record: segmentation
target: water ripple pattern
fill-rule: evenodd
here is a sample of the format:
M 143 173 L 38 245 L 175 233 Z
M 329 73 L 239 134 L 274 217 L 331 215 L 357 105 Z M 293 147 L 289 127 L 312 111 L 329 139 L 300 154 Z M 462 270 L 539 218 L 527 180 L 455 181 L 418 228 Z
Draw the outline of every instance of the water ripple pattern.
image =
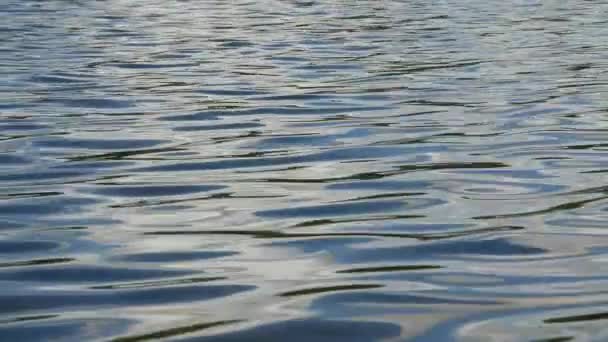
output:
M 0 8 L 0 339 L 8 341 L 148 341 L 285 341 L 286 335 L 292 341 L 487 341 L 490 335 L 500 341 L 600 341 L 608 339 L 608 184 L 608 1 L 320 0 L 4 0 Z

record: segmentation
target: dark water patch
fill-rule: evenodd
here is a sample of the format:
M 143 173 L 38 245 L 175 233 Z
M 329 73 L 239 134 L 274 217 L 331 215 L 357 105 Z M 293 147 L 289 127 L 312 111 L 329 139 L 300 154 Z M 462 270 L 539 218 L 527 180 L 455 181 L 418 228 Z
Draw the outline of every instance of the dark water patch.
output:
M 176 337 L 182 335 L 199 332 L 204 330 L 242 322 L 242 320 L 230 320 L 228 321 L 220 321 L 204 323 L 200 323 L 177 327 L 164 330 L 158 331 L 137 335 L 116 338 L 112 342 L 133 342 L 146 341 L 158 339 Z
M 131 101 L 121 100 L 116 100 L 108 98 L 83 98 L 81 99 L 49 99 L 46 101 L 53 102 L 57 102 L 61 104 L 66 107 L 75 108 L 104 109 L 123 109 L 135 106 Z
M 8 319 L 4 321 L 0 321 L 0 324 L 12 323 L 17 322 L 33 321 L 40 320 L 45 320 L 55 318 L 59 316 L 57 315 L 35 315 L 33 316 L 22 316 L 11 319 Z
M 8 272 L 0 273 L 0 279 L 4 280 L 19 281 L 31 281 L 47 283 L 47 282 L 56 283 L 109 282 L 113 282 L 129 280 L 132 281 L 146 279 L 168 277 L 182 276 L 188 274 L 188 271 L 180 270 L 161 270 L 93 266 L 82 266 L 75 265 L 71 266 L 56 266 L 43 268 L 15 270 Z
M 477 241 L 466 241 L 442 242 L 409 247 L 387 248 L 380 248 L 372 250 L 359 251 L 362 255 L 356 257 L 361 259 L 370 261 L 376 259 L 383 260 L 385 256 L 391 260 L 394 256 L 408 254 L 412 256 L 412 259 L 421 258 L 428 258 L 434 255 L 440 256 L 451 255 L 455 256 L 468 254 L 471 255 L 503 256 L 516 255 L 524 255 L 545 253 L 547 251 L 540 248 L 527 246 L 514 243 L 502 238 Z
M 49 259 L 38 259 L 22 261 L 6 262 L 0 263 L 0 268 L 15 267 L 19 267 L 34 266 L 54 264 L 63 263 L 68 263 L 76 260 L 72 258 L 51 258 Z
M 43 197 L 48 196 L 54 196 L 63 195 L 63 193 L 59 192 L 42 192 L 38 193 L 33 192 L 29 193 L 16 193 L 0 194 L 0 200 L 12 199 L 27 198 Z
M 415 181 L 402 181 L 380 180 L 382 181 L 352 182 L 329 184 L 326 188 L 330 190 L 371 190 L 382 191 L 380 190 L 396 191 L 414 189 L 424 189 L 430 187 L 433 183 L 422 181 L 417 182 Z
M 19 254 L 23 253 L 44 252 L 59 248 L 61 244 L 56 242 L 50 241 L 36 241 L 14 240 L 0 240 L 0 254 Z
M 6 109 L 10 110 L 17 109 L 22 109 L 34 107 L 34 105 L 32 104 L 25 103 L 21 102 L 23 103 L 0 103 L 0 109 L 6 110 Z
M 97 154 L 92 154 L 73 156 L 69 157 L 68 160 L 73 161 L 85 161 L 106 160 L 110 160 L 115 161 L 138 157 L 143 157 L 147 155 L 171 152 L 176 152 L 183 151 L 183 149 L 178 147 L 166 147 L 164 148 L 149 148 L 143 149 L 125 150 L 105 153 Z
M 608 312 L 598 313 L 573 316 L 567 316 L 563 317 L 551 318 L 544 320 L 544 322 L 549 324 L 568 323 L 584 322 L 602 320 L 608 319 Z
M 333 238 L 328 236 L 321 239 L 299 240 L 272 243 L 273 246 L 280 247 L 296 248 L 305 253 L 325 252 L 332 255 L 339 263 L 352 264 L 364 262 L 384 262 L 401 260 L 405 257 L 409 260 L 436 260 L 440 258 L 452 258 L 475 257 L 480 258 L 492 256 L 498 257 L 536 255 L 546 253 L 545 249 L 517 244 L 505 239 L 501 238 L 478 241 L 447 241 L 417 244 L 412 246 L 364 248 L 345 244 L 338 244 L 326 242 L 327 239 L 331 240 Z M 382 238 L 397 237 L 398 235 L 381 234 L 371 235 L 370 237 Z M 407 237 L 413 238 L 414 236 L 401 235 Z
M 337 273 L 365 273 L 388 272 L 402 272 L 411 271 L 430 270 L 434 270 L 442 268 L 441 266 L 437 265 L 406 265 L 402 266 L 380 266 L 376 267 L 356 268 L 341 270 L 337 271 Z
M 14 200 L 7 202 L 0 202 L 0 216 L 18 216 L 35 215 L 42 216 L 53 215 L 55 216 L 81 210 L 85 207 L 93 205 L 100 201 L 90 198 L 79 198 L 64 196 L 58 196 L 54 195 L 27 199 Z
M 211 285 L 207 286 L 182 286 L 151 289 L 119 290 L 121 291 L 98 290 L 93 292 L 87 291 L 55 291 L 46 295 L 34 294 L 23 294 L 19 296 L 0 296 L 1 309 L 0 314 L 30 312 L 34 311 L 38 312 L 62 310 L 84 309 L 97 307 L 101 308 L 116 307 L 128 303 L 133 306 L 144 306 L 159 305 L 171 303 L 184 303 L 209 300 L 233 295 L 242 292 L 253 290 L 256 287 L 241 285 Z
M 531 341 L 532 342 L 566 342 L 574 340 L 574 337 L 570 336 L 561 336 L 559 337 L 554 337 L 538 339 Z
M 0 230 L 20 229 L 26 226 L 26 224 L 12 221 L 8 220 L 4 220 L 0 219 Z
M 156 140 L 128 139 L 130 140 L 122 139 L 69 139 L 65 138 L 57 139 L 38 140 L 35 145 L 46 148 L 69 149 L 81 149 L 104 150 L 131 150 L 151 147 L 167 142 L 163 140 Z
M 284 297 L 291 297 L 309 295 L 319 294 L 329 292 L 360 290 L 379 288 L 384 285 L 372 284 L 353 284 L 351 285 L 342 285 L 322 287 L 310 288 L 285 292 L 278 295 Z
M 61 84 L 68 83 L 73 83 L 82 82 L 82 80 L 76 78 L 61 76 L 39 75 L 31 77 L 31 81 L 35 82 L 46 83 L 52 83 L 50 84 L 57 83 Z
M 0 163 L 5 166 L 13 164 L 19 165 L 22 164 L 27 164 L 31 162 L 31 160 L 25 157 L 8 154 L 4 154 L 0 153 Z
M 53 166 L 51 169 L 66 169 L 87 170 L 85 169 L 92 170 L 96 170 L 112 168 L 116 168 L 133 165 L 131 162 L 111 161 L 92 161 L 90 162 L 77 162 L 65 163 Z
M 98 186 L 90 191 L 92 193 L 106 196 L 129 197 L 151 197 L 176 196 L 217 190 L 225 188 L 225 186 L 211 185 L 192 185 L 188 186 L 184 185 L 143 185 L 139 186 L 133 185 L 107 185 L 103 186 Z
M 48 171 L 26 170 L 22 170 L 21 172 L 17 172 L 11 173 L 0 174 L 0 181 L 9 184 L 13 182 L 26 182 L 31 184 L 35 184 L 41 181 L 56 180 L 65 182 L 67 178 L 68 179 L 76 177 L 82 177 L 88 174 L 82 170 L 72 171 Z
M 208 285 L 206 286 L 183 286 L 170 288 L 149 289 L 125 292 L 122 296 L 125 300 L 134 304 L 150 305 L 177 302 L 183 302 L 209 300 L 233 295 L 242 292 L 254 290 L 256 286 L 238 285 Z
M 47 129 L 51 128 L 50 126 L 42 125 L 43 124 L 29 123 L 15 123 L 9 124 L 11 123 L 7 124 L 0 124 L 0 132 L 11 131 L 11 132 L 18 131 L 29 131 Z
M 179 340 L 183 342 L 196 341 L 220 341 L 224 342 L 233 341 L 241 341 L 244 339 L 259 341 L 282 341 L 287 333 L 293 341 L 308 341 L 313 338 L 316 341 L 334 341 L 338 340 L 359 341 L 368 341 L 392 338 L 398 337 L 402 329 L 397 325 L 388 323 L 357 321 L 342 321 L 311 319 L 302 319 L 266 324 L 255 328 L 219 335 Z

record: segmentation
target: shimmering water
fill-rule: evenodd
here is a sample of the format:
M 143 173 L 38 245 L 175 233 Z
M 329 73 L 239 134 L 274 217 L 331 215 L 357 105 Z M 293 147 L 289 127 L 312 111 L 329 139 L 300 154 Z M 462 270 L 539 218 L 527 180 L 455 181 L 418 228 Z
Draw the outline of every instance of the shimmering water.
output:
M 181 341 L 531 341 L 608 340 L 608 141 L 608 1 L 321 0 L 189 0 L 3 0 L 0 11 L 0 341 L 176 340 Z

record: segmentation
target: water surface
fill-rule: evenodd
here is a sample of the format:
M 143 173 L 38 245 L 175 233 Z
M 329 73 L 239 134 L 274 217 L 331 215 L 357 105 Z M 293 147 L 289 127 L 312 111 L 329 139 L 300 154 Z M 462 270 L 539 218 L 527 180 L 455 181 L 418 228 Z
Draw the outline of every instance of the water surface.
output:
M 0 340 L 145 341 L 286 341 L 375 341 L 379 340 L 450 341 L 535 341 L 606 340 L 608 311 L 608 183 L 608 99 L 608 3 L 604 1 L 518 1 L 208 0 L 203 1 L 131 0 L 10 0 L 0 3 Z

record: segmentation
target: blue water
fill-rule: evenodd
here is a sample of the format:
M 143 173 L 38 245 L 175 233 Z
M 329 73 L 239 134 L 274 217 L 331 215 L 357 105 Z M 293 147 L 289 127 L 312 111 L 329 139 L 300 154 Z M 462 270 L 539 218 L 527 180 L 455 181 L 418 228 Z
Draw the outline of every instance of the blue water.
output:
M 0 5 L 0 341 L 490 341 L 608 341 L 608 141 L 608 1 L 517 1 L 211 0 L 5 0 Z

